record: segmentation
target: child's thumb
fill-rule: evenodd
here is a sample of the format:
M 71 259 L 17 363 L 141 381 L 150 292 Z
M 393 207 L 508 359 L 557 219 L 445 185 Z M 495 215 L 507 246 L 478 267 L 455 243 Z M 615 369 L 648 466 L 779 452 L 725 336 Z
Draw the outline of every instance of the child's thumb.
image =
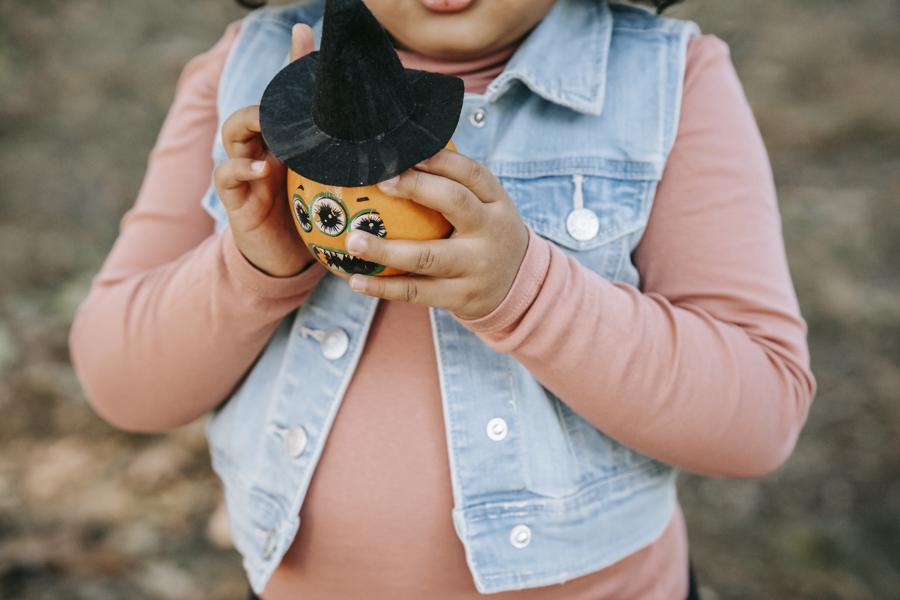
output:
M 314 38 L 314 33 L 311 27 L 304 24 L 298 23 L 293 26 L 292 31 L 291 62 L 313 51 L 315 43 Z

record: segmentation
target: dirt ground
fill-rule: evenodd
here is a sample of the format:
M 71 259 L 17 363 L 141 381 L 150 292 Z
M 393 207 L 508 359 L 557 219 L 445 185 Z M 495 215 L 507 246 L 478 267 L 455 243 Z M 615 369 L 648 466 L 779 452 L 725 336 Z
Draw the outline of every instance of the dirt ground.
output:
M 223 534 L 218 482 L 210 471 L 201 422 L 165 435 L 129 435 L 107 426 L 88 408 L 68 363 L 66 337 L 72 314 L 116 235 L 119 218 L 135 199 L 147 159 L 185 61 L 212 45 L 229 21 L 242 14 L 229 0 L 78 0 L 0 0 L 0 379 L 0 597 L 7 599 L 240 599 L 246 588 L 239 558 Z M 756 2 L 692 0 L 671 14 L 690 18 L 727 41 L 766 140 L 775 168 L 791 270 L 810 330 L 812 357 L 820 388 L 807 427 L 790 462 L 772 476 L 753 481 L 721 480 L 684 475 L 680 483 L 697 570 L 708 598 L 900 599 L 900 256 L 900 4 L 897 0 Z

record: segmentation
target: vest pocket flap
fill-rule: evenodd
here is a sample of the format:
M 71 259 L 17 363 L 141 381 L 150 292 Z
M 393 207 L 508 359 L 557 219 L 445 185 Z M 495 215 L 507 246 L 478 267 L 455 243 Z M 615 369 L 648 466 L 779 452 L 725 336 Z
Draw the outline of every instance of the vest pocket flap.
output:
M 642 229 L 646 221 L 645 213 L 649 206 L 649 192 L 652 181 L 616 179 L 610 177 L 572 173 L 573 174 L 525 178 L 501 177 L 501 183 L 517 204 L 522 219 L 538 234 L 570 250 L 580 251 L 593 249 Z

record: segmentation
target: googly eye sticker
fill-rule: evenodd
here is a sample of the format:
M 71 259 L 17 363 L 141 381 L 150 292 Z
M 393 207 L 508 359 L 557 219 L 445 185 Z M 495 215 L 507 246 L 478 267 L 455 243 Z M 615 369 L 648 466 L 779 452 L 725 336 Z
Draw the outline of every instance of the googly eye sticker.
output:
M 360 230 L 381 237 L 385 237 L 387 232 L 384 222 L 380 214 L 374 209 L 366 209 L 355 214 L 352 218 L 350 224 L 351 230 Z
M 301 228 L 306 232 L 310 232 L 312 229 L 312 224 L 309 212 L 302 198 L 298 193 L 293 196 L 293 205 L 294 215 Z
M 327 235 L 334 237 L 338 236 L 345 230 L 347 223 L 347 210 L 344 204 L 336 195 L 327 192 L 323 192 L 316 195 L 312 202 L 311 209 L 314 224 L 321 231 Z

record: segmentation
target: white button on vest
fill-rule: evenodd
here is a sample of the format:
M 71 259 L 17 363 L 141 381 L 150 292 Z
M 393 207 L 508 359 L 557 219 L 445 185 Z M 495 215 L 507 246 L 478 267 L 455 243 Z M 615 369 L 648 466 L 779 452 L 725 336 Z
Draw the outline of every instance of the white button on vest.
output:
M 508 431 L 507 422 L 503 419 L 498 417 L 490 420 L 487 425 L 487 434 L 490 439 L 497 441 L 503 440 L 506 436 Z
M 575 240 L 584 241 L 594 238 L 597 234 L 599 230 L 599 220 L 596 214 L 592 210 L 585 208 L 578 208 L 571 211 L 567 217 L 566 222 L 567 231 Z
M 479 108 L 470 113 L 470 123 L 475 127 L 482 128 L 485 124 L 486 116 L 486 112 L 483 108 Z
M 264 541 L 263 550 L 263 558 L 267 560 L 271 557 L 274 552 L 276 539 L 275 534 L 275 530 L 268 530 Z
M 583 191 L 584 175 L 575 173 L 572 177 L 574 186 L 573 201 L 574 208 L 568 215 L 566 219 L 566 228 L 571 237 L 580 241 L 585 241 L 594 238 L 597 234 L 599 230 L 599 220 L 596 214 L 591 210 L 584 207 L 584 196 Z
M 349 347 L 349 336 L 341 327 L 335 327 L 326 331 L 320 342 L 321 352 L 328 360 L 335 360 L 341 358 L 346 352 Z
M 306 431 L 302 426 L 296 426 L 289 429 L 285 438 L 285 447 L 288 454 L 291 458 L 297 458 L 302 454 L 307 444 L 308 438 Z
M 510 541 L 513 546 L 520 549 L 525 547 L 530 543 L 531 537 L 531 530 L 527 525 L 521 524 L 512 528 L 510 535 Z

